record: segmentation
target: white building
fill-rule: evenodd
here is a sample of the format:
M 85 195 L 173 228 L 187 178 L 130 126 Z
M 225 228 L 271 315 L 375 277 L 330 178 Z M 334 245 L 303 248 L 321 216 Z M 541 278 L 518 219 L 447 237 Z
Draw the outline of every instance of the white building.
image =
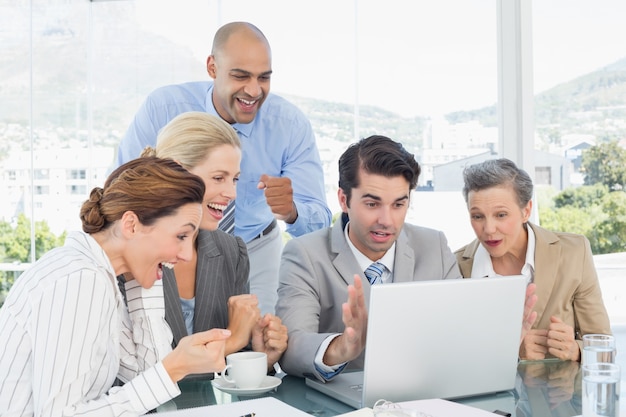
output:
M 4 197 L 0 203 L 0 220 L 13 222 L 19 213 L 24 213 L 29 218 L 38 219 L 46 219 L 52 232 L 58 235 L 64 231 L 80 229 L 79 210 L 92 188 L 103 185 L 115 154 L 114 148 L 54 149 L 33 151 L 32 157 L 30 151 L 19 152 L 12 154 L 0 164 L 0 192 Z
M 571 161 L 563 156 L 551 154 L 543 151 L 535 150 L 534 157 L 535 173 L 529 173 L 535 186 L 545 185 L 550 186 L 559 191 L 563 190 L 571 186 L 570 179 Z M 498 154 L 491 152 L 486 152 L 466 158 L 457 160 L 433 167 L 433 183 L 435 191 L 460 191 L 463 187 L 463 178 L 462 174 L 465 167 L 477 163 L 483 162 L 489 159 L 499 158 Z
M 425 132 L 424 139 L 424 148 L 421 154 L 420 163 L 422 170 L 420 177 L 420 185 L 425 185 L 433 182 L 435 167 L 455 161 L 473 157 L 490 151 L 494 151 L 498 142 L 498 132 L 496 127 L 486 127 L 476 120 L 455 124 L 451 124 L 443 118 L 432 118 Z

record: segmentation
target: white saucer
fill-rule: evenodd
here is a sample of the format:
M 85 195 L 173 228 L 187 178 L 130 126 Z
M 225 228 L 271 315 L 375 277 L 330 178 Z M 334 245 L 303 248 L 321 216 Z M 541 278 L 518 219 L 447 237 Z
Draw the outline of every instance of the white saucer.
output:
M 256 395 L 271 391 L 282 383 L 282 379 L 272 376 L 265 376 L 259 387 L 250 389 L 241 389 L 236 387 L 234 383 L 228 382 L 222 378 L 217 378 L 211 381 L 212 385 L 222 391 L 230 394 L 241 395 Z

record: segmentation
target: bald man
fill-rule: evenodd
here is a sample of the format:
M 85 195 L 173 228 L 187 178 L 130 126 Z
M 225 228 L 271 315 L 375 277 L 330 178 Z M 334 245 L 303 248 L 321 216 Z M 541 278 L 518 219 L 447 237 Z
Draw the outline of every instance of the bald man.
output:
M 241 175 L 237 184 L 236 211 L 234 233 L 246 242 L 250 261 L 250 292 L 257 295 L 262 314 L 274 312 L 277 296 L 278 272 L 283 243 L 277 220 L 285 222 L 287 232 L 295 237 L 330 226 L 331 214 L 326 201 L 323 170 L 310 122 L 300 110 L 286 100 L 270 92 L 272 70 L 270 45 L 263 33 L 255 26 L 246 22 L 231 22 L 219 28 L 215 35 L 211 53 L 207 60 L 207 71 L 212 80 L 165 86 L 157 89 L 148 96 L 136 115 L 118 148 L 118 165 L 137 157 L 146 145 L 154 146 L 159 130 L 178 114 L 190 111 L 203 111 L 220 117 L 234 127 L 242 142 Z M 224 207 L 211 207 L 219 213 Z

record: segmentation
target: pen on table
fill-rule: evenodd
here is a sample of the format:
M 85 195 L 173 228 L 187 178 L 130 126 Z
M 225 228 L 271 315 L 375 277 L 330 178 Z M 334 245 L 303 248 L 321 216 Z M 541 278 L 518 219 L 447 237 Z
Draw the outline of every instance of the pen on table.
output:
M 246 414 L 240 417 L 255 417 L 256 414 L 254 413 L 248 413 L 250 414 Z

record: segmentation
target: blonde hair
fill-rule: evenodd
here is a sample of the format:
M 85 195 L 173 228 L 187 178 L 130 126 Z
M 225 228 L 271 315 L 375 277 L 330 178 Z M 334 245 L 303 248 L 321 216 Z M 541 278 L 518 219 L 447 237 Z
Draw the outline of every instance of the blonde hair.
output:
M 233 127 L 220 118 L 203 112 L 194 111 L 180 114 L 170 121 L 158 134 L 156 148 L 146 147 L 141 156 L 156 156 L 160 158 L 169 158 L 178 162 L 186 169 L 190 170 L 202 163 L 215 148 L 224 145 L 229 145 L 241 149 L 241 143 Z

